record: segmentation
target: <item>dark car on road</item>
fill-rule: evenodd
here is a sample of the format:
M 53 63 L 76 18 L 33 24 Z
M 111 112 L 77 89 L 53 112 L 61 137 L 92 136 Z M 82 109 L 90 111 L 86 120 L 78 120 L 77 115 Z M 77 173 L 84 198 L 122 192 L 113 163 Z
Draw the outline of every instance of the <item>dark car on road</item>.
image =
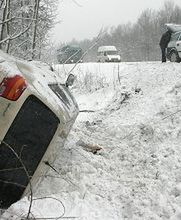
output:
M 59 63 L 62 64 L 68 64 L 73 63 L 82 62 L 82 57 L 83 53 L 82 49 L 78 46 L 67 45 L 63 47 L 57 51 L 57 58 Z

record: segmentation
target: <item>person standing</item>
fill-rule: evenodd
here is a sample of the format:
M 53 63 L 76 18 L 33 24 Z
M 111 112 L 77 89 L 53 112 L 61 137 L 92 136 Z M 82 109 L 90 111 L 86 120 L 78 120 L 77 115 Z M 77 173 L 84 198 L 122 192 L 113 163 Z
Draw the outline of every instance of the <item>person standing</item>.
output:
M 162 36 L 159 43 L 161 49 L 162 57 L 162 63 L 165 62 L 166 62 L 166 49 L 171 38 L 171 31 L 169 30 L 167 30 Z

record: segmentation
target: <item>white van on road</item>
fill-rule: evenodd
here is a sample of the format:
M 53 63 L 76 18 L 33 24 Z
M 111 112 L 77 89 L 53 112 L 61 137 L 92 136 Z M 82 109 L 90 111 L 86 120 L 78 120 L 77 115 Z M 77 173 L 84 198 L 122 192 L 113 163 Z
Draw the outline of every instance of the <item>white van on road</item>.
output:
M 117 50 L 115 46 L 101 46 L 98 48 L 97 61 L 98 62 L 120 62 L 121 60 L 121 59 L 120 55 L 119 55 Z

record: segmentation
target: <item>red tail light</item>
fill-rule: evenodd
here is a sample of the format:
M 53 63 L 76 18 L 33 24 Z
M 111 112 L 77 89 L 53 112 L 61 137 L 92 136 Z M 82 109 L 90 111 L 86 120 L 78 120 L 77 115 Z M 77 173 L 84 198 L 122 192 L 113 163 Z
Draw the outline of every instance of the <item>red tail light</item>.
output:
M 20 97 L 23 92 L 27 87 L 26 81 L 25 80 L 22 76 L 16 75 L 12 77 L 7 77 L 3 79 L 3 80 L 0 84 L 0 97 L 3 97 L 9 100 L 15 101 Z

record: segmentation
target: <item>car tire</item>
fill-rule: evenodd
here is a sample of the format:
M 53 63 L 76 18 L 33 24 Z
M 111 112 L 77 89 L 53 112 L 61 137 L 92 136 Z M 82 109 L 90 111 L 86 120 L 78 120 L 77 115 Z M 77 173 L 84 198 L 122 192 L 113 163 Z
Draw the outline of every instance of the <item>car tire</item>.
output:
M 170 57 L 170 61 L 173 62 L 178 62 L 178 64 L 181 60 L 177 52 L 176 51 L 172 51 L 174 52 L 171 52 Z

